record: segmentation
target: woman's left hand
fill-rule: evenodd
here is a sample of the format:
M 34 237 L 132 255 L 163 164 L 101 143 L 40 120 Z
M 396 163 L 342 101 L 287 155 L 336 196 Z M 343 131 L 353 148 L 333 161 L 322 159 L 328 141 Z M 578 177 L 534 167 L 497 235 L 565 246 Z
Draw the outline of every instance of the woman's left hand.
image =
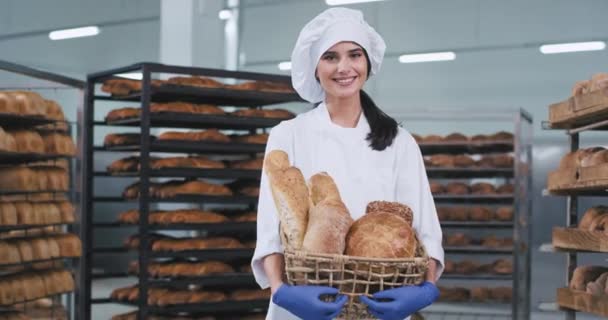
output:
M 433 303 L 439 296 L 439 290 L 433 283 L 426 281 L 419 285 L 410 285 L 378 292 L 372 295 L 373 299 L 363 296 L 359 297 L 360 301 L 368 305 L 368 312 L 378 318 L 384 320 L 402 320 L 419 310 Z M 377 301 L 378 298 L 387 301 Z

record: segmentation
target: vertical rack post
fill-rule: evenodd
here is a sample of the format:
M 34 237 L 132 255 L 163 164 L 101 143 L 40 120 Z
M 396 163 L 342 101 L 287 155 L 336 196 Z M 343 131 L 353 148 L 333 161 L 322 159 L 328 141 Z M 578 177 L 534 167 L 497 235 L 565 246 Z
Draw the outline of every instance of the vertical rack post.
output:
M 578 201 L 577 196 L 573 195 L 568 195 L 566 201 L 567 203 L 566 226 L 569 227 L 576 224 L 578 219 L 577 215 L 578 207 Z M 577 252 L 568 252 L 566 263 L 567 267 L 566 282 L 566 287 L 568 287 L 574 271 L 577 266 Z M 570 152 L 578 150 L 579 146 L 579 133 L 571 133 L 569 136 Z M 576 311 L 571 309 L 567 309 L 565 318 L 568 320 L 576 320 Z

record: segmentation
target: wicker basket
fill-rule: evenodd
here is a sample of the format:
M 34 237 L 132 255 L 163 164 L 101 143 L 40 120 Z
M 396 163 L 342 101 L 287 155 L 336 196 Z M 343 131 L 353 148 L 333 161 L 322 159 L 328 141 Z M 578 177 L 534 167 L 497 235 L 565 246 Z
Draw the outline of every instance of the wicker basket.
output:
M 376 292 L 401 286 L 418 284 L 424 281 L 429 259 L 423 246 L 417 241 L 418 245 L 415 258 L 391 259 L 370 258 L 331 254 L 320 254 L 288 249 L 284 250 L 286 276 L 290 285 L 319 285 L 337 288 L 341 294 L 347 295 L 349 299 L 338 319 L 377 319 L 367 312 L 367 306 L 358 300 L 358 296 L 365 295 L 369 296 Z M 330 301 L 332 297 L 326 297 L 326 300 Z

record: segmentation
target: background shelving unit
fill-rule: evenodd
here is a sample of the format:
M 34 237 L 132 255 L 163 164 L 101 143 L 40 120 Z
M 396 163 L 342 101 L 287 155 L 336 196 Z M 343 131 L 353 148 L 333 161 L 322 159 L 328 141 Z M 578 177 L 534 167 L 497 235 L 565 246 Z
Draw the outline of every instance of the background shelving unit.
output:
M 193 250 L 174 252 L 156 252 L 151 250 L 149 234 L 153 231 L 186 232 L 190 235 L 248 235 L 250 240 L 255 240 L 256 222 L 190 223 L 158 225 L 148 223 L 148 217 L 153 208 L 183 204 L 213 210 L 227 206 L 256 210 L 257 197 L 241 195 L 225 196 L 205 196 L 191 195 L 165 199 L 153 199 L 147 191 L 152 179 L 169 178 L 199 178 L 220 180 L 243 179 L 259 179 L 262 170 L 226 169 L 173 169 L 151 170 L 148 165 L 152 153 L 181 153 L 231 157 L 238 155 L 253 157 L 265 150 L 265 144 L 196 142 L 180 141 L 160 141 L 151 139 L 152 132 L 161 128 L 216 129 L 245 131 L 249 133 L 260 133 L 285 119 L 238 117 L 226 115 L 186 115 L 172 112 L 159 114 L 150 112 L 150 103 L 179 101 L 239 108 L 259 108 L 272 104 L 302 101 L 296 93 L 269 92 L 171 85 L 151 86 L 152 74 L 214 77 L 220 79 L 254 80 L 290 83 L 289 77 L 255 73 L 172 66 L 148 63 L 143 63 L 116 69 L 89 75 L 87 89 L 85 127 L 85 175 L 88 182 L 84 191 L 86 237 L 84 243 L 86 255 L 82 285 L 85 290 L 85 299 L 79 311 L 82 320 L 92 317 L 92 306 L 97 304 L 116 303 L 137 307 L 141 320 L 149 314 L 174 315 L 178 313 L 239 315 L 254 312 L 265 312 L 268 305 L 268 299 L 245 301 L 230 301 L 168 306 L 164 307 L 150 306 L 146 302 L 148 290 L 154 287 L 199 285 L 211 288 L 258 288 L 251 272 L 240 271 L 210 276 L 151 278 L 145 272 L 152 261 L 162 261 L 166 259 L 187 259 L 227 261 L 241 266 L 248 264 L 253 254 L 254 248 Z M 96 298 L 91 295 L 94 281 L 128 277 L 137 280 L 140 289 L 139 300 L 135 302 L 117 301 L 106 297 Z M 137 93 L 119 97 L 98 94 L 97 85 L 121 73 L 141 71 L 143 75 L 142 90 Z M 140 159 L 141 168 L 138 172 L 113 174 L 97 167 L 95 160 L 102 154 L 118 155 L 138 152 Z M 97 247 L 93 245 L 95 236 L 109 230 L 129 230 L 138 232 L 141 241 L 138 249 L 110 246 Z M 94 141 L 100 137 L 98 133 L 125 128 L 139 128 L 140 140 L 139 145 L 109 147 L 95 146 Z M 98 205 L 110 205 L 114 208 L 122 208 L 126 204 L 139 205 L 139 224 L 130 225 L 109 221 L 100 221 Z M 93 261 L 99 258 L 104 259 L 117 255 L 137 257 L 140 271 L 135 276 L 124 271 L 93 271 Z M 127 199 L 117 196 L 122 190 L 113 190 L 112 195 L 103 195 L 96 189 L 97 181 L 104 179 L 127 181 L 138 178 L 140 186 L 138 199 Z M 108 122 L 95 119 L 94 114 L 107 105 L 122 107 L 129 103 L 138 102 L 141 112 L 138 117 Z
M 492 248 L 479 246 L 443 246 L 448 260 L 455 256 L 479 259 L 512 258 L 513 273 L 505 275 L 499 274 L 477 273 L 468 274 L 444 273 L 437 285 L 451 288 L 477 286 L 512 286 L 512 298 L 510 302 L 476 302 L 471 300 L 458 302 L 446 301 L 437 302 L 421 312 L 428 319 L 443 319 L 465 317 L 484 319 L 530 319 L 530 254 L 531 232 L 529 224 L 531 214 L 532 122 L 531 116 L 523 109 L 501 112 L 495 112 L 487 110 L 433 110 L 429 109 L 406 113 L 395 118 L 406 123 L 406 129 L 412 132 L 421 133 L 416 131 L 417 125 L 430 122 L 434 125 L 440 122 L 450 121 L 457 128 L 459 123 L 463 123 L 463 131 L 477 128 L 486 132 L 475 131 L 469 135 L 482 133 L 491 134 L 497 131 L 497 127 L 514 134 L 514 139 L 505 141 L 471 142 L 418 142 L 424 157 L 439 154 L 461 154 L 480 155 L 498 153 L 512 153 L 514 160 L 513 168 L 490 168 L 470 167 L 466 168 L 426 167 L 429 180 L 483 181 L 492 180 L 494 184 L 512 183 L 514 187 L 514 194 L 478 195 L 454 195 L 438 194 L 434 196 L 436 207 L 480 205 L 492 207 L 510 205 L 514 208 L 513 221 L 440 221 L 444 236 L 454 230 L 470 235 L 501 232 L 513 238 L 513 247 Z M 483 129 L 483 124 L 488 122 L 500 124 L 490 129 Z M 435 131 L 426 134 L 439 134 Z
M 18 115 L 0 112 L 0 127 L 11 130 L 16 129 L 24 129 L 44 133 L 58 132 L 70 136 L 78 147 L 80 128 L 77 124 L 82 111 L 83 91 L 86 84 L 79 80 L 13 63 L 0 60 L 0 72 L 3 80 L 0 84 L 0 91 L 25 91 L 38 93 L 45 99 L 50 99 L 58 102 L 66 118 L 65 121 L 52 120 L 41 116 Z M 47 203 L 59 200 L 69 201 L 73 205 L 75 222 L 66 222 L 35 224 L 0 225 L 0 232 L 5 240 L 14 235 L 10 233 L 18 232 L 21 239 L 28 240 L 37 237 L 45 237 L 45 234 L 37 234 L 35 229 L 50 228 L 47 232 L 80 234 L 80 200 L 79 185 L 81 155 L 77 149 L 76 156 L 1 151 L 0 156 L 0 166 L 6 167 L 25 165 L 37 162 L 54 161 L 48 165 L 56 165 L 55 161 L 67 161 L 67 169 L 69 183 L 68 190 L 59 192 L 51 191 L 31 192 L 17 191 L 0 193 L 0 202 L 29 201 L 43 195 L 48 196 Z M 75 306 L 80 290 L 77 280 L 81 277 L 80 259 L 76 257 L 52 257 L 48 259 L 41 259 L 0 265 L 0 279 L 10 278 L 22 272 L 42 275 L 45 270 L 68 270 L 74 279 L 74 290 L 52 293 L 46 292 L 45 296 L 40 295 L 34 299 L 27 299 L 7 305 L 0 305 L 0 317 L 4 314 L 16 310 L 28 316 L 28 312 L 42 313 L 47 317 L 55 319 L 75 319 Z M 44 298 L 49 305 L 43 308 L 33 303 Z

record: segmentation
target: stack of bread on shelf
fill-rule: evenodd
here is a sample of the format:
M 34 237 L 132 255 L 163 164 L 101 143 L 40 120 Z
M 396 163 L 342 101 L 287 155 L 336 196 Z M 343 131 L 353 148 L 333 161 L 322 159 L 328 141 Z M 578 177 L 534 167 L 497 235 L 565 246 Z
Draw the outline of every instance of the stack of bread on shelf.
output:
M 509 303 L 512 299 L 512 287 L 487 287 L 483 286 L 466 288 L 464 287 L 439 287 L 441 294 L 438 301 L 449 302 L 481 302 L 486 303 L 490 302 L 499 303 Z
M 0 162 L 10 158 L 10 165 L 3 165 L 0 170 L 0 307 L 12 306 L 22 313 L 18 314 L 0 313 L 0 319 L 66 319 L 65 307 L 55 304 L 56 299 L 38 299 L 74 291 L 75 283 L 71 271 L 66 269 L 64 259 L 81 257 L 81 242 L 77 235 L 64 232 L 64 225 L 73 223 L 77 220 L 75 208 L 65 194 L 70 188 L 70 161 L 66 158 L 76 156 L 76 147 L 69 133 L 68 126 L 62 107 L 55 101 L 45 99 L 38 93 L 26 91 L 0 91 L 0 117 L 10 117 L 5 128 L 0 128 L 0 151 L 11 154 L 0 154 Z M 34 119 L 47 119 L 48 123 L 36 125 Z M 40 160 L 41 156 L 50 156 L 52 160 Z
M 567 128 L 579 126 L 591 122 L 597 122 L 606 119 L 606 111 L 608 107 L 608 73 L 598 73 L 593 75 L 590 79 L 576 82 L 573 86 L 571 92 L 571 96 L 567 99 L 549 106 L 549 121 L 552 127 L 557 128 Z
M 445 144 L 447 145 L 455 143 L 459 144 L 494 143 L 512 142 L 513 138 L 513 134 L 505 131 L 501 131 L 490 135 L 480 134 L 471 136 L 467 136 L 461 133 L 452 133 L 445 136 L 434 134 L 423 136 L 416 134 L 411 134 L 417 142 L 422 145 L 429 144 Z
M 607 172 L 608 154 L 608 149 L 600 146 L 583 148 L 570 152 L 562 157 L 558 169 L 549 173 L 547 184 L 549 190 L 560 191 L 560 189 L 574 189 L 579 188 L 608 186 L 608 176 Z
M 217 160 L 213 160 L 208 157 L 198 155 L 192 156 L 156 157 L 149 158 L 149 166 L 151 170 L 172 169 L 224 169 L 261 170 L 263 163 L 263 157 L 259 157 L 251 159 L 223 161 Z M 125 158 L 114 160 L 107 168 L 108 172 L 115 174 L 138 172 L 140 169 L 140 160 L 138 156 L 131 156 Z
M 467 206 L 451 206 L 441 205 L 436 207 L 439 220 L 443 222 L 450 222 L 457 221 L 461 222 L 468 221 L 482 222 L 484 221 L 489 222 L 493 221 L 500 222 L 508 222 L 513 220 L 513 206 L 501 206 L 496 208 L 489 206 L 481 206 L 477 205 Z
M 266 144 L 269 135 L 265 133 L 255 134 L 227 135 L 222 133 L 216 129 L 209 129 L 207 130 L 195 130 L 186 132 L 176 131 L 167 131 L 159 135 L 158 137 L 151 135 L 151 140 L 158 141 L 189 142 L 197 141 L 200 142 L 227 143 L 264 144 Z M 107 135 L 104 139 L 104 146 L 107 147 L 126 146 L 139 145 L 140 141 L 140 134 L 136 133 L 113 133 Z
M 217 88 L 233 90 L 261 91 L 266 92 L 289 93 L 295 93 L 290 84 L 266 81 L 244 81 L 238 84 L 225 84 L 217 80 L 208 77 L 196 76 L 177 76 L 164 80 L 151 80 L 152 89 L 162 86 L 183 86 L 205 88 Z M 101 88 L 101 90 L 114 96 L 123 96 L 140 92 L 142 91 L 142 82 L 137 80 L 123 79 L 116 78 L 105 81 Z

